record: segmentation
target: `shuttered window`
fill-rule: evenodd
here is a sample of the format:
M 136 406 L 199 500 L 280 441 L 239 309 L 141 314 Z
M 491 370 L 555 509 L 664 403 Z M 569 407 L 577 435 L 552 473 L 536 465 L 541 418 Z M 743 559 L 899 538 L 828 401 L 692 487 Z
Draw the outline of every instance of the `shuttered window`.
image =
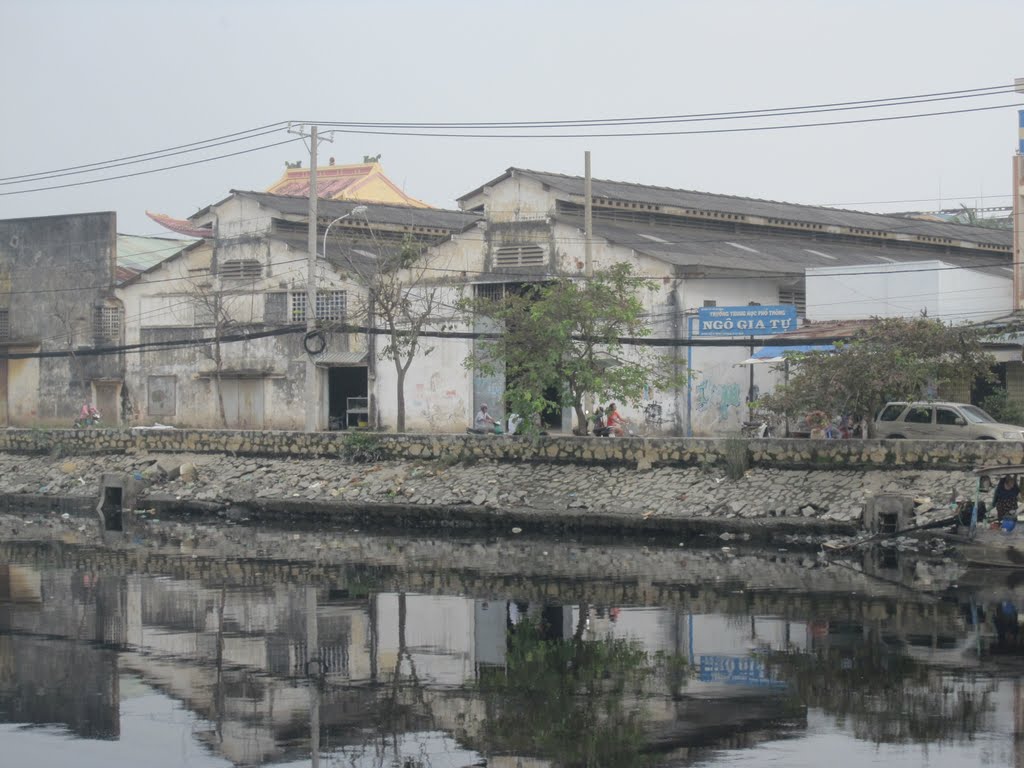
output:
M 7 340 L 11 338 L 10 329 L 9 310 L 3 308 L 0 312 L 0 339 Z

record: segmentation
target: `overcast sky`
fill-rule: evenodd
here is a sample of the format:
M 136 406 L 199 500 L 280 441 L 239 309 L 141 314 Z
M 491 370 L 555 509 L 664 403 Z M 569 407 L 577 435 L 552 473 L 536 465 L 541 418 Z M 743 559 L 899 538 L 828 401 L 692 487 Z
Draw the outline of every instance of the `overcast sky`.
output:
M 282 121 L 441 122 L 559 120 L 709 113 L 864 100 L 1010 84 L 1024 74 L 1022 1 L 774 0 L 519 2 L 244 0 L 1 0 L 0 5 L 0 71 L 4 107 L 0 130 L 0 177 L 39 173 L 192 143 Z M 602 138 L 456 138 L 339 134 L 320 151 L 343 164 L 381 153 L 384 171 L 410 194 L 438 207 L 454 208 L 456 198 L 513 166 L 582 175 L 584 150 L 590 149 L 595 177 L 752 197 L 883 211 L 1010 203 L 1011 157 L 1017 145 L 1017 109 L 1004 109 L 870 124 L 722 134 Z M 309 158 L 299 142 L 168 171 L 58 190 L 26 192 L 31 188 L 98 178 L 79 175 L 0 185 L 1 218 L 115 209 L 120 232 L 161 234 L 145 210 L 185 217 L 236 189 L 265 189 L 281 175 L 285 161 Z M 788 118 L 789 122 L 825 121 L 1022 103 L 1020 94 L 924 104 L 883 112 L 839 112 Z M 283 132 L 101 174 L 131 173 L 292 138 Z M 672 130 L 769 124 L 747 121 L 655 126 Z

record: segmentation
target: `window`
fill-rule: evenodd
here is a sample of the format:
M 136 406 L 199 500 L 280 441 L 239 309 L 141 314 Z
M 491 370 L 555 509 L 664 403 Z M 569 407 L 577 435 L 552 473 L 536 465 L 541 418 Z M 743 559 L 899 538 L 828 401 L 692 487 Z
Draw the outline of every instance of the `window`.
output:
M 213 307 L 203 301 L 198 301 L 194 308 L 194 325 L 199 326 L 210 326 L 215 325 L 215 316 Z
M 262 265 L 258 260 L 246 259 L 244 260 L 228 260 L 219 265 L 218 272 L 222 278 L 227 279 L 258 278 L 261 277 L 263 272 Z
M 886 406 L 879 416 L 878 421 L 896 421 L 905 408 L 907 403 L 895 403 Z
M 708 307 L 717 307 L 717 300 L 713 300 L 707 299 L 703 301 L 703 307 L 707 308 Z
M 0 339 L 6 340 L 11 338 L 10 332 L 9 309 L 0 309 Z
M 806 295 L 805 290 L 801 289 L 789 289 L 791 290 L 779 289 L 779 304 L 796 306 L 797 315 L 800 317 L 806 317 Z
M 94 334 L 97 340 L 119 342 L 121 334 L 121 323 L 122 315 L 120 307 L 110 306 L 104 306 L 96 308 L 94 324 Z
M 545 259 L 545 250 L 542 245 L 532 244 L 521 244 L 501 246 L 495 249 L 494 256 L 494 267 L 501 268 L 532 266 L 543 266 Z
M 479 284 L 475 286 L 476 294 L 477 298 L 493 301 L 500 301 L 505 297 L 504 284 L 500 283 L 491 283 L 489 284 Z
M 962 419 L 956 411 L 946 408 L 938 407 L 936 410 L 936 423 L 940 425 L 954 426 L 958 426 L 958 419 Z
M 345 319 L 346 309 L 346 291 L 318 291 L 316 295 L 316 319 L 341 321 Z M 307 294 L 303 292 L 292 292 L 290 296 L 291 308 L 290 317 L 292 322 L 305 322 L 307 311 Z
M 932 421 L 932 407 L 926 407 L 918 406 L 910 409 L 905 417 L 904 421 L 908 423 L 915 423 L 930 424 Z

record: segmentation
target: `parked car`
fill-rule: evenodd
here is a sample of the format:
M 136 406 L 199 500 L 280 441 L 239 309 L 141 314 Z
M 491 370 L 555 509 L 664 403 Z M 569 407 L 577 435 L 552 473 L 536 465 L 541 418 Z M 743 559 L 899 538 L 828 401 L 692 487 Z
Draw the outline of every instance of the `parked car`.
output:
M 982 409 L 968 404 L 944 402 L 889 402 L 879 413 L 874 423 L 875 435 L 880 438 L 930 439 L 935 440 L 991 440 L 1024 441 L 1024 427 L 999 423 Z

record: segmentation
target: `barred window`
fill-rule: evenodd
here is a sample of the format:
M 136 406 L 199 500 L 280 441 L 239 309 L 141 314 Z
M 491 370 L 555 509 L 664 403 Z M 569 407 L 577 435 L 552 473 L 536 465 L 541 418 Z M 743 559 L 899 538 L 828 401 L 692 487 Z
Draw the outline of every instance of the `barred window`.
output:
M 122 312 L 120 307 L 109 306 L 96 307 L 94 326 L 94 334 L 97 340 L 119 342 L 121 336 Z
M 229 260 L 225 261 L 219 265 L 218 272 L 221 277 L 225 279 L 258 278 L 262 276 L 263 270 L 262 265 L 258 260 L 246 259 L 244 260 Z
M 6 340 L 11 338 L 10 331 L 9 310 L 5 309 L 0 309 L 0 339 Z
M 318 291 L 316 295 L 316 319 L 341 321 L 345 319 L 346 307 L 346 291 Z M 290 317 L 292 322 L 305 322 L 307 310 L 307 294 L 303 292 L 292 292 L 290 297 L 291 305 Z
M 505 298 L 505 283 L 480 283 L 476 288 L 476 297 L 479 299 L 486 299 L 489 301 L 500 301 Z

